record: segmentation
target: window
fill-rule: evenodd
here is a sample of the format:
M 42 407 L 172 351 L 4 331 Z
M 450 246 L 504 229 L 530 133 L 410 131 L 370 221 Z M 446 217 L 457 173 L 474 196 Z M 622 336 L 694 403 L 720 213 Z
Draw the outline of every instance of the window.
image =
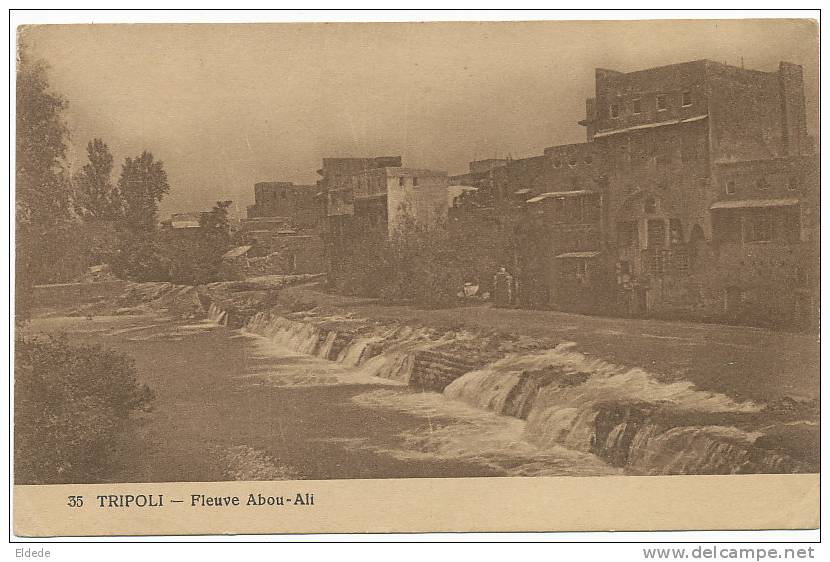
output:
M 796 176 L 790 176 L 787 181 L 787 188 L 788 190 L 793 191 L 798 190 L 800 186 L 800 182 L 798 177 Z
M 670 243 L 673 245 L 678 245 L 683 243 L 683 236 L 681 222 L 679 219 L 669 219 L 669 233 Z
M 666 110 L 668 107 L 668 96 L 664 94 L 657 96 L 657 110 L 660 111 Z
M 636 222 L 632 221 L 628 221 L 624 222 L 617 223 L 617 239 L 619 247 L 629 247 L 637 245 L 638 231 Z
M 733 180 L 728 180 L 725 185 L 725 190 L 726 194 L 735 194 L 736 192 L 736 182 Z
M 418 186 L 419 182 L 418 178 L 417 177 L 413 177 L 412 179 L 412 183 L 413 187 L 414 187 Z
M 692 162 L 700 158 L 700 146 L 699 139 L 687 136 L 683 136 L 681 139 L 681 160 L 685 163 Z
M 612 118 L 616 118 L 618 117 L 620 112 L 620 108 L 619 104 L 611 104 L 610 107 L 610 117 Z
M 692 96 L 691 92 L 687 91 L 682 93 L 682 105 L 683 107 L 687 107 L 692 105 Z
M 769 186 L 765 177 L 762 177 L 757 180 L 756 181 L 756 188 L 759 190 L 767 190 Z
M 665 246 L 665 236 L 666 232 L 664 220 L 649 220 L 647 223 L 647 248 L 661 247 Z
M 771 241 L 773 236 L 773 214 L 766 210 L 753 213 L 747 218 L 746 225 L 746 242 L 764 242 Z
M 638 114 L 642 113 L 642 104 L 640 99 L 636 99 L 632 100 L 632 113 L 634 114 Z
M 400 177 L 399 180 L 399 185 L 400 187 L 404 187 L 405 185 L 405 179 L 404 177 Z

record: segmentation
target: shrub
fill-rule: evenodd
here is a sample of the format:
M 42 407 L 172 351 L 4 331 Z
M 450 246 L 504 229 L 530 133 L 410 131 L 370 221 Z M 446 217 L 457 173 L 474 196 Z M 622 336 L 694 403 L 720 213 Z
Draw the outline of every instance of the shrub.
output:
M 101 478 L 108 466 L 107 450 L 128 421 L 132 412 L 147 409 L 154 396 L 149 387 L 137 383 L 134 362 L 124 354 L 92 345 L 70 345 L 64 337 L 18 337 L 15 344 L 15 430 L 14 455 L 15 481 L 20 484 L 90 482 Z

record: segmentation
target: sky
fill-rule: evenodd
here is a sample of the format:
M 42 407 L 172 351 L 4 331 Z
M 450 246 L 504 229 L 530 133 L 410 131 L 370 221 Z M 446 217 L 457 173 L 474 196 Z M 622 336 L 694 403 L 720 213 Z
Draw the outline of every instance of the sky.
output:
M 298 184 L 315 184 L 322 157 L 363 157 L 401 154 L 405 166 L 464 173 L 470 160 L 509 156 L 516 158 L 540 155 L 547 146 L 584 141 L 585 98 L 593 96 L 595 67 L 630 71 L 690 60 L 707 59 L 764 71 L 775 71 L 780 59 L 803 65 L 809 132 L 818 135 L 818 32 L 815 22 L 804 20 L 699 20 L 695 21 L 394 23 L 45 25 L 22 28 L 19 35 L 34 56 L 47 60 L 51 86 L 70 102 L 65 116 L 71 132 L 70 158 L 76 168 L 84 164 L 86 143 L 97 136 L 106 142 L 118 163 L 147 149 L 164 162 L 172 190 L 160 207 L 162 214 L 208 209 L 218 200 L 232 199 L 239 217 L 253 201 L 253 184 L 262 181 L 292 181 Z

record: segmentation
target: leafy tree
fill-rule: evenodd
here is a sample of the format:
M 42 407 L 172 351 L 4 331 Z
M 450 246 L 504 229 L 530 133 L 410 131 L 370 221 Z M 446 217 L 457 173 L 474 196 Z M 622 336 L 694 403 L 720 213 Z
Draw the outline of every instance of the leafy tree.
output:
M 210 212 L 201 214 L 199 222 L 202 231 L 207 238 L 219 245 L 229 246 L 231 238 L 230 227 L 230 222 L 228 210 L 233 201 L 218 201 Z
M 121 194 L 118 188 L 112 184 L 113 158 L 107 145 L 100 138 L 95 138 L 87 144 L 88 162 L 76 176 L 75 181 L 77 188 L 75 202 L 76 212 L 86 220 L 116 220 L 122 217 L 123 205 Z
M 150 233 L 155 231 L 157 220 L 158 204 L 169 191 L 170 188 L 162 160 L 155 161 L 151 152 L 144 151 L 141 155 L 135 158 L 126 157 L 118 183 L 118 188 L 123 198 L 124 204 L 124 225 L 129 231 Z
M 16 94 L 16 217 L 19 224 L 48 227 L 70 217 L 70 185 L 67 178 L 65 157 L 69 132 L 62 114 L 68 103 L 64 98 L 51 90 L 47 77 L 47 66 L 44 61 L 31 59 L 24 44 L 18 49 Z
M 167 254 L 170 267 L 170 277 L 173 282 L 192 285 L 196 285 L 218 281 L 222 279 L 222 256 L 231 247 L 230 219 L 227 212 L 233 201 L 218 201 L 212 210 L 199 216 L 200 229 L 192 236 L 172 236 L 166 240 Z
M 162 161 L 156 161 L 151 152 L 145 151 L 136 158 L 126 157 L 118 182 L 118 190 L 123 203 L 123 214 L 119 221 L 119 248 L 113 263 L 113 271 L 119 276 L 140 281 L 161 281 L 169 279 L 169 265 L 164 251 L 157 237 L 157 224 L 158 204 L 170 188 Z
M 55 243 L 55 232 L 63 227 L 70 216 L 70 199 L 71 187 L 67 177 L 66 151 L 69 133 L 62 114 L 67 105 L 66 99 L 50 89 L 45 62 L 32 59 L 23 44 L 18 45 L 16 87 L 15 222 L 16 239 L 15 312 L 17 320 L 25 319 L 31 305 L 32 285 L 56 280 L 53 265 L 58 257 L 65 255 L 66 249 Z

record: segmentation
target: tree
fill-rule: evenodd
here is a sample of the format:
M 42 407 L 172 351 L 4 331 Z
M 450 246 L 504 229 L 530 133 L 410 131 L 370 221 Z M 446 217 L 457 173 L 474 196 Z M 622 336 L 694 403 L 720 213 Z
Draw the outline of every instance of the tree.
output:
M 113 157 L 105 143 L 100 138 L 95 138 L 87 144 L 88 162 L 76 176 L 75 181 L 77 188 L 75 200 L 75 208 L 77 213 L 87 221 L 102 220 L 116 220 L 121 217 L 123 210 L 123 203 L 120 191 L 112 182 Z
M 219 245 L 229 246 L 231 237 L 230 232 L 230 223 L 228 210 L 233 201 L 218 201 L 210 212 L 202 214 L 199 221 L 202 230 L 206 236 Z
M 66 155 L 69 132 L 62 114 L 68 103 L 63 97 L 51 91 L 47 77 L 47 64 L 40 60 L 31 60 L 24 45 L 20 45 L 18 53 L 16 96 L 16 217 L 18 224 L 45 227 L 53 225 L 69 217 L 71 191 L 66 172 Z
M 63 97 L 51 90 L 47 77 L 47 67 L 44 61 L 31 59 L 24 44 L 19 44 L 18 51 L 16 85 L 15 226 L 16 235 L 15 310 L 17 320 L 25 319 L 31 302 L 31 289 L 33 285 L 54 280 L 55 272 L 52 266 L 65 252 L 55 241 L 54 233 L 65 225 L 70 216 L 70 183 L 67 177 L 66 153 L 69 133 L 62 114 L 68 103 Z
M 202 214 L 199 221 L 200 227 L 195 236 L 181 237 L 172 237 L 167 240 L 167 250 L 170 267 L 170 277 L 173 282 L 185 284 L 196 285 L 218 281 L 222 278 L 222 257 L 231 245 L 230 223 L 228 210 L 233 201 L 218 201 L 211 211 Z
M 145 151 L 139 156 L 134 159 L 127 157 L 124 162 L 118 184 L 118 188 L 124 202 L 124 226 L 134 233 L 152 233 L 156 229 L 158 205 L 170 188 L 162 161 L 155 161 L 151 152 Z

